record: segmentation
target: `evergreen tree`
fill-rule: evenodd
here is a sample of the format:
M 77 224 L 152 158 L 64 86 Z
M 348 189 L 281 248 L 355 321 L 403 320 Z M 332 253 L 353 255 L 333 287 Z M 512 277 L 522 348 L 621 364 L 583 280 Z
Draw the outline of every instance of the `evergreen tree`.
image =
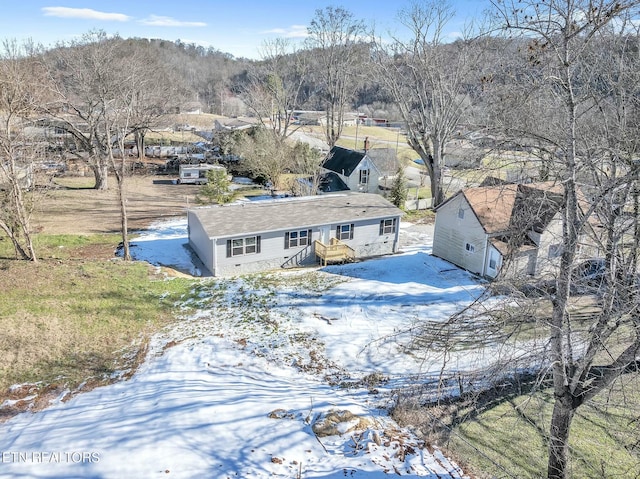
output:
M 223 169 L 213 169 L 208 171 L 206 175 L 208 182 L 202 186 L 197 196 L 197 201 L 202 204 L 209 203 L 225 204 L 234 201 L 236 197 L 236 192 L 231 190 L 231 183 L 228 177 L 227 172 Z
M 407 183 L 403 168 L 399 167 L 397 171 L 396 175 L 393 181 L 392 186 L 389 197 L 390 201 L 396 206 L 403 209 L 407 196 Z

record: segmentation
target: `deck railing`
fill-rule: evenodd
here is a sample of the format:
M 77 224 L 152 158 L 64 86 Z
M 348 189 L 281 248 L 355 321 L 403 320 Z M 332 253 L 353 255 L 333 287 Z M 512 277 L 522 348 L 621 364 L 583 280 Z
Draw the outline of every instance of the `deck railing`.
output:
M 293 256 L 289 257 L 281 266 L 283 268 L 290 268 L 297 267 L 304 263 L 312 254 L 312 244 L 308 245 L 302 250 L 298 252 Z
M 350 246 L 335 238 L 331 238 L 329 246 L 317 240 L 314 242 L 316 258 L 319 258 L 320 262 L 323 266 L 326 266 L 328 262 L 338 262 L 355 261 L 355 251 Z

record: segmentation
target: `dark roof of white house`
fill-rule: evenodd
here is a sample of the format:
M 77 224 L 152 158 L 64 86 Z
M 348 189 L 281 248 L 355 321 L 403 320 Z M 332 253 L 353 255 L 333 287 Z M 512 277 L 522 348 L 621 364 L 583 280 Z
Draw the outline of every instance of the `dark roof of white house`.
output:
M 397 155 L 395 149 L 389 148 L 381 148 L 357 151 L 337 146 L 334 146 L 329 153 L 323 162 L 322 167 L 326 169 L 346 176 L 350 176 L 366 155 L 382 176 L 391 176 L 396 174 L 398 167 Z
M 348 177 L 363 159 L 366 154 L 362 151 L 352 150 L 338 146 L 334 146 L 329 153 L 323 162 L 322 167 L 328 170 L 336 172 Z
M 346 193 L 317 196 L 296 197 L 193 208 L 189 211 L 197 216 L 209 237 L 214 238 L 263 233 L 275 231 L 309 228 L 325 225 L 334 225 L 346 222 L 354 222 L 366 219 L 379 219 L 402 216 L 403 212 L 380 195 L 361 193 Z

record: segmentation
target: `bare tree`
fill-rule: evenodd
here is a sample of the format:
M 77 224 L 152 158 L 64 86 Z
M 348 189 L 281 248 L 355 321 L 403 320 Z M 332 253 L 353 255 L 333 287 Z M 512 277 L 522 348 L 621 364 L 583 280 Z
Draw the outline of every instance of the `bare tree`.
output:
M 262 50 L 262 60 L 252 65 L 249 71 L 249 84 L 245 87 L 244 96 L 245 102 L 264 127 L 272 131 L 274 135 L 285 138 L 291 135 L 295 131 L 293 127 L 293 111 L 299 107 L 301 98 L 302 88 L 307 77 L 308 69 L 307 57 L 293 50 L 290 42 L 286 39 L 277 39 L 264 43 Z
M 533 1 L 491 0 L 508 33 L 523 33 L 527 48 L 522 52 L 536 72 L 530 85 L 550 101 L 536 104 L 547 124 L 521 124 L 521 134 L 546 145 L 546 150 L 552 154 L 552 176 L 562 188 L 562 235 L 559 239 L 561 255 L 551 299 L 552 311 L 549 327 L 549 355 L 555 401 L 549 431 L 549 455 L 547 477 L 557 479 L 567 477 L 569 466 L 569 435 L 576 410 L 608 386 L 637 363 L 640 352 L 640 315 L 638 311 L 638 188 L 637 141 L 637 101 L 640 85 L 637 76 L 638 36 L 624 40 L 625 17 L 632 14 L 640 2 L 633 0 L 563 0 Z M 580 277 L 576 266 L 580 263 L 584 237 L 589 235 L 600 248 L 605 266 L 601 287 L 601 312 L 594 316 L 587 328 L 582 328 L 569 314 L 569 299 Z M 614 336 L 625 328 L 630 332 L 622 344 Z M 629 61 L 635 66 L 629 69 L 623 66 Z M 616 60 L 604 62 L 604 57 Z M 614 44 L 614 50 L 605 48 Z
M 250 171 L 254 177 L 260 178 L 274 190 L 278 188 L 280 176 L 284 173 L 290 170 L 293 163 L 293 157 L 292 146 L 281 137 L 273 134 L 273 132 L 263 127 L 255 127 L 247 134 L 240 137 L 236 150 L 243 159 L 242 161 L 245 168 Z
M 327 7 L 323 10 L 316 10 L 315 16 L 308 28 L 309 35 L 307 45 L 316 63 L 314 67 L 317 83 L 320 87 L 320 92 L 325 110 L 325 133 L 327 142 L 332 148 L 343 133 L 345 110 L 350 106 L 363 75 L 362 71 L 365 55 L 368 51 L 368 46 L 364 41 L 366 30 L 363 22 L 355 20 L 352 13 L 342 8 Z
M 455 13 L 450 3 L 432 0 L 421 3 L 416 3 L 410 8 L 400 12 L 399 18 L 409 35 L 394 37 L 391 44 L 379 39 L 375 41 L 376 52 L 374 56 L 378 79 L 385 87 L 397 105 L 407 129 L 407 143 L 422 159 L 429 174 L 434 208 L 444 200 L 442 172 L 446 155 L 446 146 L 460 126 L 462 115 L 469 110 L 471 96 L 469 94 L 470 74 L 481 61 L 476 42 L 461 40 L 451 43 L 445 42 L 444 29 Z
M 14 41 L 5 41 L 0 59 L 0 229 L 12 242 L 17 257 L 37 262 L 30 221 L 32 203 L 28 190 L 32 185 L 34 154 L 33 141 L 24 135 L 24 130 L 29 121 L 33 121 L 39 104 L 44 101 L 43 86 L 44 73 L 40 68 L 36 51 L 31 44 L 20 45 Z
M 135 139 L 139 149 L 143 147 L 140 137 L 166 113 L 173 99 L 179 99 L 181 95 L 174 95 L 175 85 L 165 69 L 136 44 L 116 38 L 108 38 L 104 32 L 99 31 L 86 34 L 81 41 L 59 46 L 47 57 L 50 76 L 54 85 L 55 101 L 43 105 L 43 111 L 58 120 L 65 130 L 73 136 L 83 157 L 93 170 L 96 189 L 107 189 L 109 172 L 114 174 L 117 183 L 124 259 L 130 259 L 128 235 L 126 200 L 126 178 L 130 171 L 130 164 L 125 143 L 129 137 Z
M 83 36 L 81 40 L 59 45 L 47 57 L 50 75 L 54 89 L 55 100 L 43 106 L 43 113 L 58 120 L 62 126 L 75 140 L 79 154 L 86 160 L 94 175 L 96 189 L 104 190 L 108 188 L 108 145 L 112 138 L 105 137 L 103 103 L 104 87 L 101 83 L 106 74 L 117 59 L 117 42 L 107 37 L 104 31 L 93 31 Z
M 131 174 L 131 165 L 126 143 L 127 139 L 136 138 L 136 133 L 149 128 L 168 107 L 172 91 L 171 81 L 162 67 L 146 56 L 144 51 L 120 43 L 117 56 L 100 78 L 100 95 L 95 96 L 103 113 L 101 123 L 103 127 L 108 163 L 116 178 L 121 221 L 121 229 L 123 257 L 126 261 L 131 259 L 128 235 L 128 224 L 126 178 Z M 117 147 L 119 162 L 114 154 L 114 147 Z
M 104 31 L 93 31 L 84 35 L 81 40 L 59 45 L 45 56 L 54 89 L 54 100 L 42 106 L 43 113 L 58 120 L 58 124 L 73 137 L 77 146 L 77 154 L 86 161 L 95 176 L 95 189 L 108 189 L 109 145 L 113 145 L 113 137 L 109 136 L 105 123 L 109 111 L 105 109 L 105 104 L 109 104 L 115 94 L 112 89 L 117 85 L 114 81 L 116 70 L 120 77 L 128 78 L 133 70 L 144 68 L 144 75 L 148 75 L 144 88 L 137 90 L 136 97 L 131 105 L 135 107 L 131 112 L 129 129 L 135 133 L 139 151 L 143 148 L 142 138 L 146 130 L 153 127 L 167 111 L 170 102 L 178 102 L 182 97 L 178 91 L 178 83 L 170 76 L 166 67 L 147 54 L 134 42 L 122 40 L 118 37 L 108 37 Z M 121 67 L 125 60 L 129 63 L 126 67 Z

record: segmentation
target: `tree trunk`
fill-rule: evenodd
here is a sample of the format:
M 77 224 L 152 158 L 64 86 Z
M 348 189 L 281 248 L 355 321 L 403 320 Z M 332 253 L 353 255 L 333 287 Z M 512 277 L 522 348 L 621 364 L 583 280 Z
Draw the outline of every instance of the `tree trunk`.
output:
M 569 444 L 569 434 L 572 421 L 575 411 L 571 394 L 567 391 L 561 396 L 556 398 L 554 405 L 550 429 L 548 470 L 547 475 L 548 479 L 565 479 L 567 476 L 567 468 Z
M 8 193 L 10 196 L 10 202 L 12 213 L 12 223 L 7 223 L 3 221 L 0 225 L 12 242 L 16 253 L 16 257 L 37 262 L 37 258 L 30 229 L 29 220 L 29 214 L 26 208 L 21 187 L 17 178 L 16 169 L 14 164 L 10 161 L 10 187 Z M 20 240 L 21 236 L 23 238 L 22 245 Z
M 108 190 L 108 167 L 107 162 L 99 158 L 91 167 L 93 171 L 95 180 L 95 184 L 94 189 L 99 190 Z
M 433 175 L 430 175 L 430 183 L 432 194 L 432 208 L 436 208 L 438 206 L 444 201 L 444 196 L 443 191 L 441 185 L 441 171 L 435 167 L 433 170 Z
M 135 137 L 136 145 L 138 152 L 138 159 L 142 161 L 145 155 L 144 153 L 145 137 L 145 136 L 144 132 L 138 130 L 137 132 L 136 130 Z
M 431 180 L 433 202 L 432 207 L 434 208 L 440 205 L 444 200 L 444 194 L 442 184 L 442 169 L 444 165 L 444 143 L 435 131 L 430 137 L 433 150 L 432 164 L 433 174 Z
M 123 258 L 126 262 L 131 260 L 130 250 L 130 246 L 128 238 L 128 219 L 126 207 L 126 195 L 124 191 L 124 177 L 119 179 L 118 192 L 121 216 L 121 231 L 123 250 Z
M 17 258 L 25 260 L 31 259 L 22 247 L 19 242 L 17 238 L 11 228 L 3 222 L 0 221 L 0 229 L 4 231 L 7 236 L 11 241 L 14 247 L 14 250 Z

